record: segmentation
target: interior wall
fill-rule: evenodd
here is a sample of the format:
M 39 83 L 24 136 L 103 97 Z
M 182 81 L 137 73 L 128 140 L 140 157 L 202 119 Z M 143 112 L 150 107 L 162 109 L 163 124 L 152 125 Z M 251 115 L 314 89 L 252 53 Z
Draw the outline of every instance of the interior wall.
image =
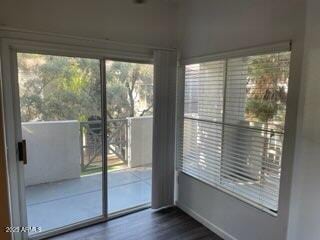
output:
M 177 2 L 174 0 L 149 0 L 144 4 L 134 4 L 132 0 L 57 0 L 53 1 L 49 0 L 0 0 L 0 27 L 11 28 L 41 32 L 63 34 L 96 39 L 105 39 L 118 42 L 137 44 L 145 46 L 153 46 L 161 48 L 172 48 L 176 47 L 176 20 Z M 1 156 L 0 163 L 0 204 L 1 208 L 0 213 L 0 239 L 9 239 L 10 235 L 4 233 L 2 227 L 9 225 L 9 216 L 8 197 L 6 185 L 6 171 L 4 157 L 4 143 L 0 140 L 0 152 Z M 0 130 L 0 138 L 2 137 Z
M 218 233 L 226 239 L 253 240 L 265 240 L 269 239 L 280 240 L 286 239 L 288 219 L 292 166 L 295 142 L 295 134 L 297 114 L 297 104 L 299 97 L 300 79 L 304 36 L 305 0 L 243 0 L 239 1 L 227 0 L 185 0 L 179 9 L 178 30 L 178 43 L 182 58 L 187 58 L 234 50 L 268 44 L 291 39 L 293 43 L 289 91 L 289 99 L 287 113 L 287 132 L 285 137 L 279 207 L 279 212 L 277 217 L 272 216 L 223 192 L 211 187 L 184 174 L 180 174 L 179 179 L 177 204 Z
M 285 40 L 297 40 L 302 37 L 299 36 L 304 25 L 304 0 L 243 0 L 239 1 L 227 0 L 199 0 L 195 1 L 189 0 L 184 0 L 179 7 L 178 28 L 177 26 L 179 47 L 182 51 L 182 56 L 186 58 L 189 57 L 227 51 L 242 48 Z
M 10 220 L 9 207 L 7 182 L 6 167 L 5 155 L 4 138 L 2 108 L 2 102 L 0 97 L 0 204 L 1 208 L 0 215 L 0 239 L 7 240 L 11 239 L 11 237 L 10 233 L 6 233 L 5 231 L 5 227 L 10 225 Z
M 320 235 L 320 230 L 319 226 L 320 218 L 320 177 L 319 173 L 320 165 L 320 129 L 319 125 L 320 119 L 320 110 L 319 106 L 320 98 L 319 94 L 320 90 L 320 17 L 319 13 L 320 5 L 320 0 L 307 0 L 305 50 L 304 56 L 302 80 L 303 84 L 302 88 L 303 94 L 300 101 L 299 123 L 295 162 L 294 165 L 291 202 L 290 211 L 290 218 L 288 232 L 288 240 L 298 240 L 303 239 L 314 240 L 318 240 Z
M 132 0 L 54 0 L 56 1 L 45 0 L 41 1 L 37 0 L 0 0 L 0 26 L 18 28 L 28 30 L 48 32 L 64 34 L 101 39 L 107 39 L 129 43 L 153 45 L 163 47 L 175 47 L 176 43 L 174 36 L 175 36 L 176 10 L 177 6 L 176 1 L 170 0 L 149 0 L 144 4 L 134 4 Z
M 290 94 L 298 99 L 300 70 L 303 48 L 305 0 L 243 0 L 239 1 L 229 0 L 183 0 L 178 8 L 176 1 L 162 0 L 150 0 L 145 5 L 134 5 L 131 0 L 57 0 L 53 1 L 45 0 L 0 0 L 0 26 L 10 27 L 103 39 L 108 39 L 123 42 L 171 47 L 179 46 L 182 57 L 186 58 L 276 42 L 284 40 L 293 40 L 292 77 L 290 81 L 297 85 Z M 294 169 L 288 240 L 304 239 L 308 235 L 308 240 L 318 239 L 320 231 L 315 225 L 319 220 L 320 211 L 319 204 L 320 195 L 318 170 L 320 166 L 319 157 L 320 131 L 316 124 L 320 121 L 320 111 L 317 107 L 320 84 L 318 80 L 320 73 L 317 64 L 320 60 L 320 18 L 317 10 L 320 9 L 320 2 L 316 0 L 306 0 L 308 4 L 307 31 L 303 79 L 307 84 L 302 86 L 300 101 L 300 110 L 298 120 L 297 145 Z M 289 153 L 288 160 L 284 165 L 284 172 L 280 208 L 284 209 L 277 217 L 273 217 L 224 193 L 182 174 L 179 179 L 178 194 L 179 204 L 222 234 L 228 239 L 262 240 L 267 239 L 281 240 L 285 238 L 288 211 L 289 193 L 286 189 L 290 189 L 292 158 Z M 0 185 L 0 207 L 7 206 L 4 185 Z M 291 126 L 295 125 L 296 114 L 293 108 L 289 115 Z M 287 143 L 293 148 L 295 139 L 293 133 Z M 3 219 L 1 214 L 1 225 L 8 223 L 7 213 Z M 1 165 L 1 180 L 5 174 Z M 0 147 L 4 146 L 0 141 Z

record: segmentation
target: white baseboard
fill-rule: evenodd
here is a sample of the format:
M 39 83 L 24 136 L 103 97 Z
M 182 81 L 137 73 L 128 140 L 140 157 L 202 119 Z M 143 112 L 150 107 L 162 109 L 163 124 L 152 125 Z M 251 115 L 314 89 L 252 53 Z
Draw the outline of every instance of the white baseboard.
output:
M 192 217 L 196 220 L 201 223 L 213 232 L 225 240 L 239 240 L 217 226 L 212 223 L 208 220 L 197 213 L 188 207 L 184 205 L 177 201 L 176 204 L 176 206 Z

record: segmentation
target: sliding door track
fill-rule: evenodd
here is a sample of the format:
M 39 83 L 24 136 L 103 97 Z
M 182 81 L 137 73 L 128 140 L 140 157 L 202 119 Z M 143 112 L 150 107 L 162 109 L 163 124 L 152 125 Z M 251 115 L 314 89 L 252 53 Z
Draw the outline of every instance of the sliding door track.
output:
M 66 233 L 78 230 L 95 225 L 101 223 L 107 222 L 107 221 L 122 217 L 133 213 L 147 209 L 151 207 L 151 203 L 145 203 L 147 204 L 142 204 L 135 207 L 130 208 L 116 212 L 115 212 L 111 214 L 107 216 L 109 217 L 100 217 L 94 218 L 80 222 L 56 229 L 51 231 L 47 231 L 43 233 L 35 234 L 34 235 L 29 237 L 28 239 L 33 240 L 40 240 L 65 234 Z

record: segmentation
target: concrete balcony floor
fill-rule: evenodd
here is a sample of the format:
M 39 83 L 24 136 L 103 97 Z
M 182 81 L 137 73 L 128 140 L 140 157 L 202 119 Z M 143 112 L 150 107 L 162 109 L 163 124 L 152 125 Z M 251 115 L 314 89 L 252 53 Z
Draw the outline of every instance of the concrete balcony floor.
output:
M 28 222 L 28 226 L 40 227 L 45 231 L 61 227 L 98 216 L 102 214 L 102 176 L 100 172 L 99 174 L 88 175 L 75 179 L 36 185 L 26 187 L 26 195 Z M 151 202 L 151 167 L 137 167 L 110 172 L 108 175 L 108 212 L 112 213 L 123 210 L 143 204 Z

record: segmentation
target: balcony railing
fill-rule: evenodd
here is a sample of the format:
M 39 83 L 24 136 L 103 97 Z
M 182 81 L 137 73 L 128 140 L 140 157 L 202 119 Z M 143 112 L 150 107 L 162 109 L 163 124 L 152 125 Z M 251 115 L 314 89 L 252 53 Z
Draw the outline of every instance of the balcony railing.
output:
M 97 120 L 82 122 L 75 120 L 65 120 L 63 121 L 43 121 L 22 123 L 22 136 L 27 141 L 28 163 L 25 167 L 25 180 L 26 186 L 78 178 L 82 175 L 86 175 L 102 171 L 102 135 L 101 120 Z M 105 159 L 109 170 L 117 170 L 145 166 L 150 166 L 152 161 L 152 132 L 153 120 L 150 116 L 121 119 L 108 120 L 106 129 L 107 141 L 107 159 Z M 46 174 L 38 174 L 44 171 L 46 171 Z
M 84 172 L 89 171 L 93 171 L 102 167 L 102 132 L 101 121 L 95 120 L 91 121 L 80 122 L 80 138 L 81 160 L 81 171 Z M 128 162 L 128 119 L 111 119 L 107 121 L 107 153 L 109 159 L 118 159 L 124 163 Z

